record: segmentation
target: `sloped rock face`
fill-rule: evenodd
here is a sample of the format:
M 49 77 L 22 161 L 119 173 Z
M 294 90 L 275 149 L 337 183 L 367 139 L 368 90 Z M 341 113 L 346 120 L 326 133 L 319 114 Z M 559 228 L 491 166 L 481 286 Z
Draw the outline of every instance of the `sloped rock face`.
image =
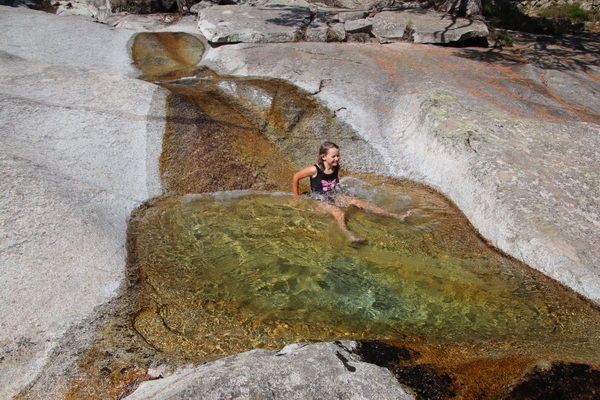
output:
M 2 279 L 0 283 L 0 352 L 1 398 L 10 398 L 40 373 L 69 328 L 92 315 L 96 308 L 114 298 L 123 280 L 126 256 L 125 244 L 128 215 L 143 201 L 161 192 L 157 165 L 146 165 L 148 155 L 159 156 L 161 137 L 164 131 L 164 107 L 152 110 L 152 103 L 164 104 L 165 91 L 153 85 L 125 76 L 125 72 L 132 72 L 126 46 L 129 36 L 127 32 L 118 33 L 89 22 L 60 18 L 40 12 L 0 7 L 0 17 L 6 30 L 0 42 L 0 166 L 2 173 L 0 204 L 2 224 L 0 228 Z M 110 44 L 125 46 L 111 54 L 104 53 L 116 50 Z M 154 149 L 149 143 L 148 137 L 156 138 Z M 90 39 L 88 44 L 76 41 L 83 37 Z

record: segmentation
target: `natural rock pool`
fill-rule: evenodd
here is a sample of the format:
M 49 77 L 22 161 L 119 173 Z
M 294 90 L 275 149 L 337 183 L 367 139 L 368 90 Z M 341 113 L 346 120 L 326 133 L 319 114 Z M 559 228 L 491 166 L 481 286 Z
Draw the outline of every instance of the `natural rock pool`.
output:
M 132 290 L 128 293 L 134 330 L 157 354 L 173 359 L 204 362 L 255 348 L 276 349 L 290 343 L 348 339 L 363 340 L 363 354 L 373 362 L 399 369 L 399 380 L 415 364 L 453 375 L 457 382 L 453 388 L 465 398 L 499 398 L 509 393 L 506 387 L 537 364 L 543 372 L 556 362 L 588 364 L 596 369 L 600 361 L 600 313 L 597 306 L 542 274 L 489 246 L 450 201 L 425 186 L 366 173 L 382 163 L 381 156 L 349 127 L 307 93 L 282 80 L 221 76 L 198 65 L 204 49 L 201 41 L 191 35 L 171 33 L 146 33 L 137 35 L 132 45 L 132 57 L 145 78 L 171 90 L 166 106 L 169 118 L 160 163 L 165 197 L 150 200 L 133 214 L 129 229 L 129 253 Z M 349 227 L 368 241 L 362 245 L 349 245 L 329 215 L 321 213 L 309 199 L 295 200 L 289 193 L 293 172 L 312 163 L 319 142 L 330 139 L 341 145 L 345 169 L 342 183 L 348 192 L 394 212 L 415 211 L 405 223 L 349 208 Z M 115 367 L 101 369 L 113 378 L 98 385 L 112 386 L 117 393 L 127 392 L 118 382 L 145 378 L 143 371 L 153 356 L 132 346 L 126 352 L 144 354 L 137 370 L 124 362 L 120 377 Z M 385 363 L 386 351 L 370 350 L 368 343 L 389 343 L 410 356 L 393 355 L 394 363 Z M 96 369 L 103 352 L 97 343 L 86 356 L 87 368 Z M 84 379 L 71 390 L 71 398 L 79 398 L 89 385 Z M 450 390 L 437 399 L 454 396 Z M 417 371 L 418 380 L 429 376 Z
M 161 200 L 140 211 L 132 222 L 133 251 L 143 282 L 139 298 L 142 310 L 135 318 L 135 328 L 152 346 L 170 355 L 205 361 L 256 348 L 277 348 L 293 342 L 328 341 L 339 339 L 380 339 L 434 343 L 457 343 L 506 342 L 526 353 L 542 352 L 557 358 L 594 359 L 599 343 L 600 318 L 596 309 L 551 280 L 491 248 L 478 237 L 462 216 L 440 198 L 424 189 L 374 177 L 370 182 L 348 177 L 343 181 L 349 190 L 386 208 L 397 212 L 410 208 L 416 211 L 407 224 L 350 208 L 349 227 L 368 240 L 366 244 L 350 246 L 330 216 L 319 211 L 310 200 L 294 200 L 288 195 L 247 192 L 227 192 L 209 195 L 191 195 Z

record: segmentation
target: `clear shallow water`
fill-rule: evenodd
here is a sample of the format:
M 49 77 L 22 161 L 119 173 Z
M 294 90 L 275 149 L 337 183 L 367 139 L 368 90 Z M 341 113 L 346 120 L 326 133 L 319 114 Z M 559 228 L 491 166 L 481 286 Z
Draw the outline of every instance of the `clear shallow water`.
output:
M 310 200 L 294 200 L 291 196 L 246 192 L 228 192 L 218 195 L 192 195 L 162 200 L 140 214 L 134 222 L 136 263 L 144 282 L 140 296 L 142 307 L 134 326 L 151 345 L 170 354 L 204 360 L 255 348 L 276 348 L 291 342 L 330 340 L 345 338 L 406 340 L 433 343 L 511 342 L 525 351 L 540 352 L 598 362 L 598 312 L 571 292 L 536 272 L 486 246 L 465 222 L 463 217 L 438 197 L 420 189 L 347 178 L 344 182 L 349 191 L 367 198 L 392 211 L 416 210 L 408 223 L 369 214 L 361 210 L 349 208 L 349 227 L 369 242 L 351 247 L 337 228 L 332 217 L 319 211 Z

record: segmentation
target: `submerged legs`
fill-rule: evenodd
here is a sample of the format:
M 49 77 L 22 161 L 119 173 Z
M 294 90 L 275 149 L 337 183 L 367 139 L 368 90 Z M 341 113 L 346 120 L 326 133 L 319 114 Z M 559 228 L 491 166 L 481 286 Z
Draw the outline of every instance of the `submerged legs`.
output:
M 412 211 L 408 211 L 402 215 L 390 212 L 381 208 L 370 202 L 353 197 L 344 195 L 337 195 L 336 198 L 336 203 L 343 207 L 353 205 L 371 213 L 378 215 L 390 217 L 395 218 L 403 222 L 408 216 L 412 215 Z
M 366 239 L 359 236 L 348 229 L 346 222 L 346 213 L 339 207 L 346 207 L 352 205 L 363 209 L 374 214 L 395 218 L 401 221 L 403 221 L 413 213 L 409 210 L 404 214 L 398 214 L 387 211 L 379 207 L 372 203 L 357 198 L 344 195 L 339 195 L 335 197 L 335 204 L 330 204 L 320 201 L 316 202 L 320 209 L 331 214 L 334 218 L 339 228 L 347 237 L 351 243 L 358 243 L 366 241 Z
M 334 205 L 325 203 L 321 201 L 316 201 L 316 202 L 320 209 L 331 214 L 334 218 L 337 224 L 340 229 L 346 236 L 349 242 L 354 243 L 360 243 L 366 241 L 366 239 L 359 236 L 349 230 L 346 224 L 346 214 L 343 210 L 338 207 Z

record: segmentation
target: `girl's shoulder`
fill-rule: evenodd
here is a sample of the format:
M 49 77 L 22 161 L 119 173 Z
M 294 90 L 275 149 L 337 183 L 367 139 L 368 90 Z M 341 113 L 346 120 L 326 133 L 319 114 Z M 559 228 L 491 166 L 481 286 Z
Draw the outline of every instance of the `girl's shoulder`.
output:
M 318 173 L 318 169 L 315 165 L 311 165 L 299 171 L 295 176 L 301 178 L 310 176 L 315 177 Z

